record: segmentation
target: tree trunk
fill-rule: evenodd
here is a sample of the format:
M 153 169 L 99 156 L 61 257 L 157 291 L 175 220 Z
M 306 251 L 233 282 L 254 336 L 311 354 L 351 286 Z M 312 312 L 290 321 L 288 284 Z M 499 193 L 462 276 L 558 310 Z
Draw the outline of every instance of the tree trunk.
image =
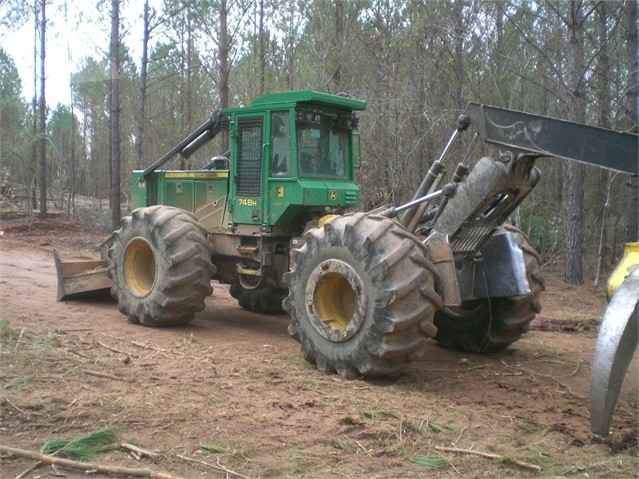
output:
M 295 15 L 296 11 L 295 8 L 296 2 L 288 2 L 288 12 L 290 20 L 288 24 L 288 28 L 289 32 L 286 47 L 286 66 L 287 64 L 286 73 L 287 87 L 289 90 L 293 90 L 296 82 L 294 81 L 295 75 L 295 36 L 294 32 L 296 31 L 295 24 Z
M 453 108 L 459 112 L 463 111 L 465 104 L 464 91 L 465 79 L 464 56 L 464 39 L 468 36 L 464 28 L 464 22 L 463 11 L 465 2 L 457 1 L 453 5 L 452 10 L 454 25 L 454 51 L 453 55 L 454 61 L 453 67 L 454 73 L 454 86 L 452 86 L 451 91 L 454 95 L 452 102 Z M 464 149 L 463 136 L 460 141 L 455 142 L 450 152 L 457 158 L 462 158 Z
M 182 130 L 185 135 L 192 129 L 192 115 L 193 105 L 197 100 L 194 96 L 193 89 L 194 53 L 194 43 L 193 24 L 192 17 L 188 14 L 186 33 L 187 37 L 186 42 L 186 57 L 185 80 L 186 81 L 184 98 L 184 108 L 182 112 Z M 184 169 L 188 159 L 181 158 L 180 161 L 181 166 L 180 169 Z
M 112 0 L 111 23 L 110 56 L 110 75 L 111 79 L 110 86 L 110 159 L 110 202 L 112 230 L 119 228 L 121 219 L 120 202 L 120 125 L 119 60 L 119 16 L 120 0 Z
M 266 61 L 266 36 L 264 28 L 264 0 L 259 0 L 259 34 L 258 38 L 259 44 L 259 65 L 260 77 L 259 94 L 264 96 L 265 92 L 265 83 Z
M 495 13 L 496 29 L 496 43 L 494 60 L 496 67 L 496 78 L 498 86 L 498 93 L 500 101 L 504 102 L 504 98 L 508 98 L 508 93 L 503 91 L 502 90 L 502 80 L 505 74 L 504 55 L 504 27 L 505 5 L 505 0 L 496 0 L 495 5 L 496 9 Z
M 37 88 L 37 76 L 38 50 L 37 46 L 39 15 L 38 0 L 34 0 L 33 9 L 34 7 L 34 27 L 33 60 L 33 95 L 31 104 L 32 116 L 32 123 L 31 128 L 32 138 L 38 138 L 38 111 Z M 35 212 L 38 207 L 36 183 L 35 179 L 37 175 L 36 165 L 38 152 L 38 145 L 36 141 L 31 141 L 31 160 L 26 168 L 25 177 L 29 198 L 30 202 L 25 206 L 29 217 Z
M 334 62 L 335 62 L 331 76 L 332 84 L 335 93 L 338 93 L 342 91 L 344 86 L 344 80 L 343 51 L 345 44 L 345 27 L 344 22 L 346 1 L 345 3 L 340 0 L 335 1 L 335 35 L 333 39 L 333 50 Z
M 626 94 L 626 99 L 628 123 L 629 129 L 635 133 L 639 133 L 638 123 L 639 123 L 637 102 L 639 101 L 639 54 L 637 2 L 634 0 L 626 0 L 625 16 L 627 19 L 628 25 L 626 36 L 627 67 L 629 72 Z M 626 242 L 633 242 L 639 240 L 639 222 L 638 187 L 637 176 L 628 178 L 626 213 Z
M 219 11 L 220 26 L 219 35 L 219 87 L 220 103 L 222 108 L 229 108 L 229 61 L 230 49 L 228 27 L 228 11 L 227 0 L 220 0 Z M 229 147 L 229 140 L 227 134 L 222 134 L 222 150 L 227 151 Z
M 71 126 L 72 127 L 71 132 L 71 187 L 68 200 L 68 209 L 67 214 L 69 220 L 71 215 L 71 211 L 75 209 L 75 200 L 77 184 L 77 167 L 76 160 L 77 162 L 76 153 L 76 123 L 74 113 L 74 106 L 72 101 L 71 106 L 71 117 L 72 121 Z
M 599 114 L 598 122 L 600 127 L 610 129 L 610 79 L 608 73 L 610 66 L 610 60 L 608 50 L 608 20 L 609 8 L 606 2 L 601 2 L 598 6 L 599 38 L 598 37 L 599 51 L 596 72 L 598 80 L 597 103 Z M 597 252 L 594 279 L 594 287 L 598 286 L 600 272 L 606 265 L 605 247 L 608 243 L 607 217 L 613 176 L 611 171 L 597 170 L 598 183 L 605 186 L 605 201 L 602 201 L 599 220 L 594 223 L 600 227 L 599 242 Z
M 150 33 L 149 16 L 149 5 L 148 0 L 145 0 L 143 15 L 143 28 L 142 51 L 141 61 L 138 112 L 138 119 L 136 129 L 135 143 L 136 165 L 136 169 L 140 169 L 143 164 L 143 152 L 144 130 L 146 119 L 146 103 L 147 81 L 148 53 L 148 45 Z
M 607 73 L 610 67 L 610 60 L 608 50 L 608 13 L 609 5 L 605 2 L 601 2 L 598 7 L 599 33 L 598 44 L 599 42 L 599 51 L 596 71 L 598 79 L 597 104 L 599 111 L 599 126 L 607 129 L 611 129 L 610 114 L 610 78 Z
M 101 139 L 98 133 L 98 127 L 99 123 L 97 116 L 98 107 L 94 101 L 90 101 L 89 106 L 90 115 L 89 116 L 89 130 L 90 144 L 89 149 L 91 156 L 89 163 L 89 177 L 90 175 L 89 186 L 90 196 L 94 196 L 102 198 L 104 192 L 103 190 L 102 181 L 98 181 L 105 175 L 102 171 L 102 162 L 97 161 L 95 154 L 98 148 L 98 144 Z
M 584 201 L 583 192 L 584 174 L 582 165 L 575 161 L 570 161 L 566 166 L 564 180 L 565 202 L 564 206 L 565 218 L 565 265 L 564 280 L 568 285 L 583 284 L 582 250 L 583 246 L 583 207 Z M 585 111 L 582 58 L 583 16 L 581 1 L 571 0 L 568 4 L 568 37 L 569 41 L 568 52 L 568 66 L 567 91 L 565 97 L 568 109 L 568 120 L 583 123 L 585 119 Z
M 452 7 L 453 11 L 454 31 L 454 80 L 455 84 L 451 91 L 454 92 L 453 104 L 455 109 L 463 110 L 465 104 L 463 92 L 463 85 L 465 84 L 464 69 L 464 59 L 463 50 L 464 40 L 467 34 L 464 30 L 464 21 L 463 14 L 464 2 L 456 1 Z
M 40 207 L 39 216 L 41 220 L 47 219 L 46 190 L 46 112 L 45 89 L 45 81 L 46 35 L 46 0 L 41 0 L 41 15 L 40 60 L 40 77 L 39 126 L 40 133 L 39 142 L 40 178 L 39 186 L 40 192 Z

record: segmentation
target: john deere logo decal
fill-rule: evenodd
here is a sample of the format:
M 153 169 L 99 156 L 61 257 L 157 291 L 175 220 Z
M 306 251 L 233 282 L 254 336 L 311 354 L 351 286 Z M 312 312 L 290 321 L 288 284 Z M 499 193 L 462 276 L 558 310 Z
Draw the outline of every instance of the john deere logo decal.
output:
M 332 200 L 336 200 L 337 198 L 337 191 L 335 190 L 330 190 L 329 193 L 329 199 Z

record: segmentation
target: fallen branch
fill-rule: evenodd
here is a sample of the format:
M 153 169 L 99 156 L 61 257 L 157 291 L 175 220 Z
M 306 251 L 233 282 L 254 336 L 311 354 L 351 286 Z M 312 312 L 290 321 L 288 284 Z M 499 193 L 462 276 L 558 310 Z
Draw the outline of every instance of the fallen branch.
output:
M 128 381 L 127 379 L 123 378 L 113 375 L 94 371 L 88 370 L 84 370 L 84 374 L 97 377 L 121 381 Z
M 2 398 L 7 404 L 19 412 L 23 414 L 28 415 L 33 414 L 37 416 L 40 416 L 41 414 L 33 412 L 25 411 L 21 409 L 14 404 L 5 397 L 3 398 Z
M 2 398 L 6 403 L 17 411 L 22 414 L 28 415 L 29 414 L 28 412 L 21 409 L 15 405 L 6 398 Z
M 98 463 L 72 460 L 60 458 L 31 451 L 0 445 L 0 453 L 32 459 L 46 464 L 95 473 L 100 473 L 119 476 L 146 477 L 153 479 L 181 479 L 180 477 L 170 474 L 151 470 L 147 468 L 132 468 L 116 466 L 110 466 Z
M 157 346 L 153 347 L 136 341 L 130 341 L 131 344 L 137 347 L 149 350 L 161 352 L 167 352 L 167 350 L 166 349 L 162 349 Z
M 251 479 L 246 476 L 231 470 L 219 464 L 215 465 L 207 462 L 190 458 L 186 456 L 180 455 L 178 453 L 177 457 L 187 461 L 201 464 L 226 473 L 243 479 Z
M 563 388 L 569 393 L 575 397 L 583 400 L 585 397 L 581 395 L 576 392 L 569 386 L 561 382 L 553 376 L 540 373 L 524 368 L 517 368 L 530 375 L 534 378 L 538 376 L 544 378 L 549 379 L 553 381 L 558 385 Z M 577 367 L 573 373 L 569 376 L 576 374 L 579 368 L 579 361 Z M 502 360 L 502 363 L 507 367 L 511 367 Z
M 14 479 L 22 479 L 26 477 L 32 472 L 36 470 L 42 466 L 42 462 L 37 462 L 37 463 L 27 469 L 21 473 L 17 475 Z
M 99 341 L 98 340 L 98 344 L 103 347 L 113 352 L 120 354 L 127 354 L 106 344 Z
M 91 359 L 91 358 L 79 352 L 72 349 L 68 349 L 67 347 L 66 351 L 70 353 L 78 356 L 82 358 L 90 361 Z
M 524 462 L 516 459 L 504 458 L 500 455 L 473 450 L 447 447 L 435 446 L 436 450 L 444 452 L 449 452 L 461 454 L 465 454 L 476 455 L 487 458 L 494 459 L 502 460 L 506 462 L 509 462 L 521 467 L 533 470 L 540 471 L 541 467 L 536 465 Z
M 577 393 L 569 386 L 561 382 L 553 376 L 539 373 L 524 368 L 520 368 L 525 372 L 533 376 L 533 377 L 538 376 L 554 381 L 558 385 L 567 390 L 567 392 L 577 398 L 582 400 L 587 399 L 582 395 Z
M 581 362 L 581 360 L 578 360 L 575 370 L 570 374 L 571 377 L 576 375 L 579 370 Z
M 361 443 L 356 440 L 353 439 L 354 442 L 367 454 L 372 457 L 370 450 L 367 450 Z
M 25 329 L 21 329 L 19 336 L 16 342 L 14 352 L 17 353 L 18 351 L 19 346 L 25 332 Z
M 127 450 L 133 452 L 139 456 L 143 457 L 144 456 L 152 457 L 156 457 L 160 455 L 159 453 L 152 451 L 147 450 L 131 444 L 125 443 L 124 443 L 120 445 L 122 448 Z

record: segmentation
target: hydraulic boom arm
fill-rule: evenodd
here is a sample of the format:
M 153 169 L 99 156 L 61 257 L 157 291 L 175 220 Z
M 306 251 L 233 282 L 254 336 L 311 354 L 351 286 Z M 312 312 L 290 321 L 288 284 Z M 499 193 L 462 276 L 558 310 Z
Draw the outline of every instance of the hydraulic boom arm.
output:
M 554 157 L 573 160 L 634 175 L 638 174 L 638 148 L 637 135 L 604 129 L 538 115 L 473 103 L 468 103 L 465 112 L 457 119 L 456 127 L 441 155 L 433 164 L 424 178 L 409 207 L 398 207 L 406 212 L 400 220 L 411 232 L 415 231 L 426 208 L 426 203 L 414 204 L 420 198 L 431 198 L 431 194 L 435 192 L 444 170 L 444 161 L 450 150 L 452 145 L 463 132 L 471 126 L 475 135 L 461 167 L 459 181 L 468 171 L 466 160 L 478 138 L 511 152 L 517 157 L 532 164 L 537 157 Z M 446 205 L 448 196 L 440 209 L 440 214 Z
M 209 119 L 175 146 L 158 160 L 144 170 L 142 174 L 142 179 L 146 179 L 149 176 L 158 168 L 173 158 L 177 153 L 184 158 L 187 158 L 206 143 L 216 137 L 220 132 L 222 128 L 222 117 L 219 110 L 215 110 Z
M 581 162 L 636 175 L 638 171 L 638 148 L 637 135 L 609 130 L 521 112 L 472 103 L 468 103 L 465 113 L 471 118 L 471 123 L 485 142 L 536 156 L 550 156 L 576 160 Z

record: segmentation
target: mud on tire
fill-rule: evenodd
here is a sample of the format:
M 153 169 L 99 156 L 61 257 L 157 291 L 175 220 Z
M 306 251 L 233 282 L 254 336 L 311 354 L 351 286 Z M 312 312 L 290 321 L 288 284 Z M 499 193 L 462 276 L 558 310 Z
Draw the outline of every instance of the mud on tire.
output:
M 287 295 L 287 290 L 273 287 L 265 287 L 258 289 L 245 289 L 239 283 L 235 283 L 230 286 L 229 292 L 232 297 L 236 299 L 241 307 L 252 312 L 262 314 L 277 314 L 283 312 L 282 302 Z
M 206 237 L 206 232 L 193 216 L 180 209 L 164 206 L 152 206 L 134 210 L 132 215 L 122 219 L 121 227 L 113 234 L 113 242 L 108 252 L 111 263 L 107 273 L 112 281 L 111 294 L 118 302 L 118 310 L 126 315 L 131 323 L 149 326 L 174 326 L 188 323 L 196 313 L 204 309 L 204 298 L 212 293 L 210 279 L 216 269 L 211 263 L 211 246 Z
M 293 316 L 289 328 L 289 334 L 301 343 L 301 351 L 305 359 L 322 371 L 339 373 L 344 378 L 350 379 L 360 376 L 383 376 L 397 374 L 406 368 L 411 360 L 421 357 L 427 336 L 434 336 L 433 318 L 436 309 L 441 306 L 441 299 L 434 289 L 436 273 L 419 240 L 396 222 L 384 217 L 360 213 L 333 218 L 320 228 L 311 229 L 305 236 L 306 242 L 303 247 L 292 251 L 290 272 L 284 275 L 289 287 L 289 295 L 284 302 L 284 309 Z
M 541 310 L 540 295 L 545 288 L 543 279 L 540 273 L 541 258 L 532 246 L 527 236 L 517 228 L 508 224 L 503 227 L 511 234 L 523 252 L 527 277 L 531 291 L 528 295 L 503 298 L 484 299 L 465 303 L 458 310 L 443 309 L 435 315 L 435 324 L 437 331 L 435 338 L 442 346 L 467 352 L 486 353 L 502 351 L 522 337 L 529 329 L 530 323 Z

